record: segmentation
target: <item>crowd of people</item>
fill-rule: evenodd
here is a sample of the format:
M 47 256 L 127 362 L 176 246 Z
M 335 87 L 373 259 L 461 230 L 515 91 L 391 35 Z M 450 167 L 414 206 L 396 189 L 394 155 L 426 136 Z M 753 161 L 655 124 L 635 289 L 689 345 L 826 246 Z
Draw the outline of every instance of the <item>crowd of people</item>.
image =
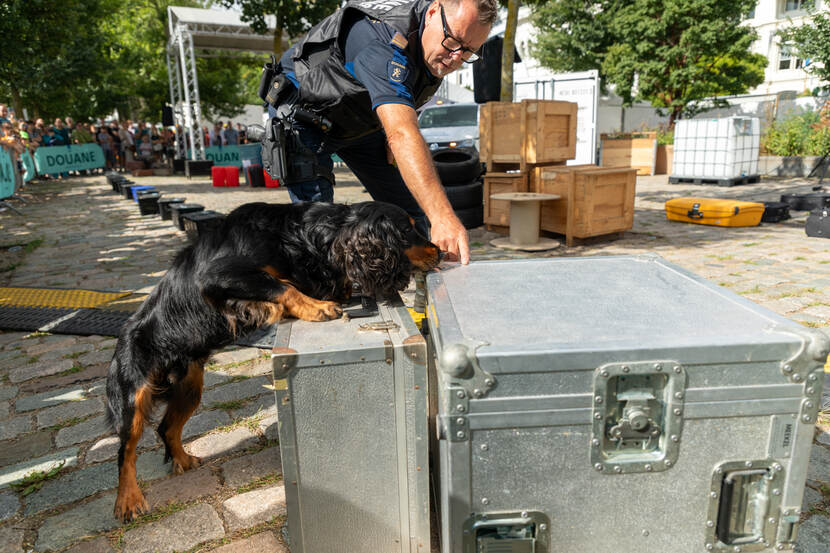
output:
M 166 165 L 173 158 L 175 150 L 176 128 L 152 124 L 145 121 L 103 121 L 94 123 L 75 121 L 70 117 L 56 118 L 52 124 L 46 124 L 41 117 L 33 121 L 16 118 L 4 104 L 0 104 L 0 146 L 19 156 L 27 151 L 33 154 L 38 147 L 94 143 L 100 145 L 106 160 L 106 170 L 125 170 L 128 162 L 136 160 L 144 162 L 148 168 Z M 217 146 L 247 143 L 244 125 L 217 122 L 213 130 L 203 129 L 206 145 Z

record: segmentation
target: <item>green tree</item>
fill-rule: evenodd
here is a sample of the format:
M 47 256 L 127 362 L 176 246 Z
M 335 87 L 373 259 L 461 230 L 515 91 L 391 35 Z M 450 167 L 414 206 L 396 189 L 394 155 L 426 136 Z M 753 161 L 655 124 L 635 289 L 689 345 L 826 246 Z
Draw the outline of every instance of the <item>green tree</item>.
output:
M 816 9 L 814 4 L 808 7 L 811 17 L 811 21 L 802 25 L 790 27 L 778 32 L 778 36 L 782 43 L 790 45 L 801 59 L 809 60 L 809 64 L 806 68 L 807 72 L 813 74 L 826 84 L 822 88 L 830 91 L 830 37 L 830 8 L 822 11 Z
M 740 94 L 763 82 L 766 57 L 749 51 L 757 36 L 755 29 L 741 24 L 756 0 L 735 0 L 731 2 L 716 0 L 627 0 L 599 3 L 565 0 L 557 5 L 540 9 L 536 19 L 541 37 L 535 48 L 545 64 L 557 70 L 581 70 L 598 67 L 605 83 L 611 85 L 627 106 L 641 99 L 670 114 L 670 127 L 681 114 L 692 115 L 704 108 L 696 101 L 715 96 Z
M 248 23 L 254 31 L 260 34 L 266 34 L 269 29 L 268 20 L 269 16 L 274 16 L 275 28 L 273 36 L 273 52 L 278 59 L 283 53 L 282 38 L 284 34 L 290 37 L 295 37 L 300 35 L 327 16 L 334 12 L 340 5 L 340 0 L 312 0 L 308 1 L 284 0 L 220 0 L 220 4 L 227 8 L 238 6 L 242 13 L 242 20 Z

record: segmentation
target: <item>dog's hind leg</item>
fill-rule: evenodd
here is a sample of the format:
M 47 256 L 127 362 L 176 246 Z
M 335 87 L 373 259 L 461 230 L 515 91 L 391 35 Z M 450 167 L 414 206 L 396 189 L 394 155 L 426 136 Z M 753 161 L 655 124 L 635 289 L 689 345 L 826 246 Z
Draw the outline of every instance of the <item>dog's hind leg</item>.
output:
M 179 474 L 196 467 L 200 466 L 200 459 L 185 452 L 182 443 L 182 429 L 200 403 L 203 385 L 203 362 L 193 361 L 188 365 L 186 375 L 170 387 L 168 394 L 167 410 L 157 430 L 165 446 L 165 461 L 172 458 L 174 473 Z
M 125 522 L 150 509 L 137 483 L 136 465 L 137 455 L 136 451 L 138 442 L 142 435 L 145 423 L 152 409 L 152 385 L 145 384 L 136 390 L 134 396 L 128 400 L 123 413 L 123 423 L 119 431 L 119 436 L 121 441 L 118 456 L 119 478 L 118 489 L 114 512 L 116 518 Z

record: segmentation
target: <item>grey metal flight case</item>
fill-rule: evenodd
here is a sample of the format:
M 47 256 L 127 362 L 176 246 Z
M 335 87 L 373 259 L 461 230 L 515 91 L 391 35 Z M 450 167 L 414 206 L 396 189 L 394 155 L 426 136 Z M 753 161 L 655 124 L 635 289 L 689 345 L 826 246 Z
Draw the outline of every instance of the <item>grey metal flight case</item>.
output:
M 278 409 L 280 447 L 285 487 L 291 553 L 428 553 L 430 547 L 427 406 L 426 342 L 398 297 L 393 300 L 378 302 L 376 314 L 367 316 L 365 307 L 349 321 L 335 320 L 326 322 L 282 321 L 277 327 L 272 358 Z
M 442 553 L 672 553 L 776 551 L 793 548 L 824 375 L 822 366 L 828 353 L 827 339 L 655 256 L 573 258 L 475 263 L 428 275 L 428 325 L 437 363 L 437 481 Z

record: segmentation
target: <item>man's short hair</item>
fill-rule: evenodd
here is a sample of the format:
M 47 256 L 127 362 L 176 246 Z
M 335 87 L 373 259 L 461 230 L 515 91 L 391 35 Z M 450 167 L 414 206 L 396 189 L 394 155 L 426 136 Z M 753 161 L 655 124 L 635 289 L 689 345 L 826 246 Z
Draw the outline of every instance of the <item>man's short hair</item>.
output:
M 477 7 L 479 23 L 486 25 L 492 25 L 497 18 L 498 12 L 498 4 L 497 0 L 472 0 Z M 463 0 L 442 0 L 443 3 L 450 6 L 457 7 Z

